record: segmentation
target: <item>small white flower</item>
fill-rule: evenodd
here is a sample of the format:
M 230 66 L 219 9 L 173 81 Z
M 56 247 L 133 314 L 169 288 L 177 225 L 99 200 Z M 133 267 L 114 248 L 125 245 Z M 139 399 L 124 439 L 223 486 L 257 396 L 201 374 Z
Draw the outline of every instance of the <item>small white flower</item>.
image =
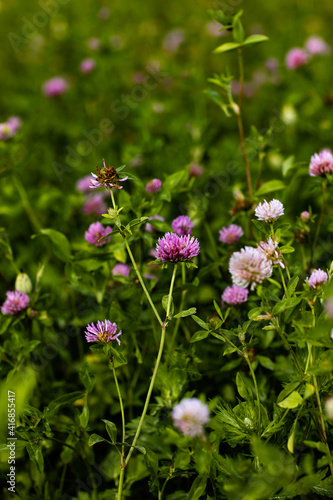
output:
M 284 209 L 283 205 L 279 200 L 273 199 L 272 201 L 268 202 L 265 200 L 256 207 L 255 212 L 256 217 L 260 220 L 271 223 L 278 219 L 278 218 L 284 214 Z
M 186 436 L 193 437 L 201 435 L 203 432 L 203 427 L 209 420 L 209 411 L 208 406 L 196 398 L 185 398 L 178 404 L 174 408 L 172 412 L 172 416 L 175 426 Z

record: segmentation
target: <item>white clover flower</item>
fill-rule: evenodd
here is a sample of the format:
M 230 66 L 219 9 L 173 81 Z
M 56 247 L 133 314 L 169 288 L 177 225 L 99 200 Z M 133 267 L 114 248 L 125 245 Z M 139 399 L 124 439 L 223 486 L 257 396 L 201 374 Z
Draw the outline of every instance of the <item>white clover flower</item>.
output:
M 203 427 L 209 420 L 209 411 L 208 406 L 196 398 L 185 398 L 178 404 L 174 408 L 172 412 L 172 416 L 175 426 L 186 436 L 193 437 L 200 436 L 203 432 Z
M 273 199 L 272 201 L 268 202 L 265 200 L 256 207 L 255 212 L 256 217 L 260 220 L 271 223 L 278 219 L 278 218 L 284 214 L 284 209 L 283 205 L 279 200 Z

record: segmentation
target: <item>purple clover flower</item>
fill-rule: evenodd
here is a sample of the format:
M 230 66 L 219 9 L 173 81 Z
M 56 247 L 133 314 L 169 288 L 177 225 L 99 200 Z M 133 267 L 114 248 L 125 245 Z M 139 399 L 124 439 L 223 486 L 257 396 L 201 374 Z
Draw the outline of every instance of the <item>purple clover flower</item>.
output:
M 202 435 L 204 425 L 208 423 L 209 419 L 209 411 L 208 406 L 196 398 L 185 398 L 173 408 L 172 415 L 174 425 L 186 436 L 193 437 Z
M 178 234 L 180 236 L 190 235 L 194 226 L 193 222 L 192 222 L 188 216 L 179 216 L 173 221 L 171 226 L 174 233 Z
M 189 235 L 181 236 L 170 232 L 165 234 L 162 238 L 159 238 L 158 243 L 156 247 L 157 254 L 157 258 L 164 262 L 173 262 L 175 263 L 180 262 L 187 261 L 198 255 L 200 251 L 199 243 L 197 239 Z
M 51 98 L 56 97 L 63 94 L 67 92 L 69 88 L 69 86 L 67 82 L 64 78 L 58 76 L 45 81 L 42 87 L 42 90 L 45 96 Z
M 189 177 L 193 177 L 196 178 L 200 177 L 203 173 L 204 172 L 204 168 L 200 165 L 198 164 L 192 163 L 189 168 Z
M 296 48 L 291 49 L 286 55 L 286 57 L 285 61 L 287 69 L 292 70 L 294 70 L 301 66 L 305 65 L 308 61 L 308 55 L 306 51 L 304 49 L 296 47 Z
M 333 155 L 332 151 L 328 149 L 324 149 L 318 154 L 314 154 L 311 158 L 309 169 L 309 176 L 326 176 L 326 174 L 333 174 Z
M 81 192 L 84 193 L 88 192 L 90 191 L 91 183 L 91 178 L 90 174 L 79 179 L 76 184 L 76 189 Z
M 98 240 L 103 237 L 111 233 L 113 229 L 109 226 L 104 227 L 100 222 L 96 222 L 91 224 L 88 229 L 85 233 L 85 239 L 87 242 L 92 244 L 96 246 L 102 246 L 109 242 L 111 238 L 111 237 L 105 239 L 99 242 Z
M 222 303 L 226 303 L 233 306 L 238 305 L 247 301 L 248 295 L 248 290 L 237 286 L 237 285 L 233 284 L 231 287 L 227 287 L 224 291 L 221 298 L 222 298 Z
M 14 315 L 22 311 L 28 306 L 30 299 L 28 295 L 17 290 L 13 291 L 7 291 L 6 295 L 6 299 L 1 307 L 2 314 L 7 314 Z
M 152 179 L 146 184 L 145 189 L 148 192 L 155 192 L 160 190 L 162 185 L 162 181 L 158 179 Z
M 112 275 L 115 276 L 122 276 L 128 278 L 130 271 L 130 266 L 126 264 L 121 263 L 118 263 L 113 267 L 112 271 Z
M 105 319 L 105 321 L 98 321 L 97 324 L 91 323 L 91 325 L 87 325 L 85 333 L 86 338 L 87 342 L 101 341 L 102 342 L 107 343 L 115 339 L 120 346 L 120 341 L 118 338 L 122 333 L 121 329 L 117 334 L 117 323 L 111 323 L 109 320 Z
M 82 61 L 80 65 L 80 72 L 84 74 L 86 74 L 92 72 L 96 66 L 96 62 L 95 60 L 91 58 L 87 58 Z
M 157 232 L 157 230 L 152 224 L 148 223 L 146 223 L 145 228 L 146 231 L 152 233 Z M 149 220 L 159 220 L 163 222 L 164 222 L 164 218 L 163 217 L 158 215 L 154 215 L 154 216 L 149 217 Z
M 300 218 L 302 222 L 308 222 L 310 219 L 310 215 L 308 211 L 304 211 L 300 214 Z
M 86 197 L 87 201 L 86 202 L 83 206 L 82 208 L 82 212 L 87 215 L 102 215 L 102 214 L 107 212 L 107 206 L 104 201 L 103 195 L 101 194 L 97 194 L 94 196 L 90 197 Z
M 316 289 L 321 285 L 326 283 L 328 279 L 328 274 L 320 269 L 317 269 L 312 272 L 309 278 L 306 279 L 308 283 L 311 288 Z
M 328 55 L 330 52 L 330 47 L 321 37 L 314 35 L 308 38 L 305 43 L 305 48 L 308 53 L 312 55 Z
M 224 243 L 231 244 L 233 244 L 239 241 L 240 237 L 243 235 L 243 231 L 241 227 L 237 225 L 233 224 L 232 224 L 227 227 L 223 227 L 222 230 L 219 231 L 220 235 L 219 240 Z

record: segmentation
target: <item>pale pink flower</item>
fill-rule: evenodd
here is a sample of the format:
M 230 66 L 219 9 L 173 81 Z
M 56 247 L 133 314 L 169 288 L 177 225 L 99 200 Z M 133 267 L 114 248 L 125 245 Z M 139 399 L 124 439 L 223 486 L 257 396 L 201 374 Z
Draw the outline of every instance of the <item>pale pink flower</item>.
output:
M 318 288 L 321 285 L 326 283 L 328 279 L 328 274 L 320 269 L 317 269 L 312 272 L 309 278 L 307 278 L 307 281 L 310 287 L 314 289 Z
M 237 243 L 239 240 L 242 235 L 243 237 L 243 231 L 241 227 L 237 225 L 233 224 L 232 224 L 227 227 L 223 227 L 219 232 L 220 233 L 219 240 L 224 243 L 231 244 Z
M 155 192 L 160 190 L 162 185 L 162 184 L 161 180 L 157 179 L 152 179 L 146 184 L 145 188 L 147 192 Z
M 64 78 L 60 77 L 55 77 L 50 79 L 43 83 L 42 90 L 45 96 L 50 98 L 59 96 L 67 92 L 69 88 L 69 86 L 67 82 Z
M 92 72 L 96 66 L 96 62 L 95 60 L 91 58 L 87 58 L 82 61 L 80 65 L 80 69 L 81 73 L 86 74 Z
M 308 53 L 312 55 L 328 55 L 330 52 L 330 47 L 321 37 L 314 35 L 313 35 L 306 40 L 305 44 L 305 48 Z
M 203 174 L 204 170 L 204 169 L 201 165 L 193 163 L 191 163 L 189 169 L 189 176 L 191 177 L 195 177 L 195 178 L 199 177 Z
M 271 223 L 275 221 L 284 214 L 284 209 L 283 205 L 279 200 L 273 199 L 272 201 L 268 202 L 265 200 L 256 207 L 255 212 L 256 217 L 260 220 Z
M 224 291 L 222 295 L 222 303 L 226 303 L 230 305 L 238 305 L 247 301 L 248 295 L 248 290 L 237 286 L 237 285 L 233 284 L 231 287 L 227 287 Z
M 207 34 L 213 37 L 221 37 L 226 35 L 227 33 L 227 31 L 223 29 L 222 25 L 218 22 L 214 20 L 207 22 L 206 25 L 207 26 L 205 26 Z
M 308 61 L 308 55 L 306 51 L 304 49 L 295 47 L 297 48 L 292 49 L 287 53 L 285 61 L 287 69 L 292 70 L 294 70 L 301 66 L 305 65 Z
M 278 245 L 278 241 L 277 240 L 272 238 L 273 237 L 269 237 L 268 242 L 261 241 L 261 242 L 257 244 L 257 247 L 258 251 L 265 255 L 272 263 L 278 265 L 283 269 L 285 268 L 281 258 L 281 252 L 277 249 Z
M 314 154 L 311 158 L 309 169 L 309 176 L 326 176 L 326 174 L 333 174 L 333 155 L 332 151 L 328 149 L 324 149 L 318 154 Z
M 270 277 L 273 269 L 271 261 L 261 252 L 255 248 L 246 246 L 239 252 L 234 252 L 231 257 L 229 263 L 229 270 L 232 276 L 233 283 L 242 288 L 247 288 L 251 283 L 251 291 L 255 288 L 256 284 L 262 283 L 264 279 Z
M 310 215 L 308 211 L 304 211 L 300 214 L 300 218 L 302 222 L 308 222 L 310 219 Z
M 126 264 L 121 263 L 118 263 L 113 267 L 112 271 L 112 275 L 115 276 L 122 276 L 128 278 L 130 271 L 130 266 Z
M 331 319 L 333 319 L 333 297 L 331 296 L 325 301 L 324 306 L 324 310 L 327 316 Z M 331 337 L 333 341 L 333 337 L 331 333 Z
M 167 34 L 163 42 L 162 46 L 164 50 L 170 53 L 176 53 L 180 46 L 184 41 L 185 39 L 185 34 L 184 30 L 180 29 L 174 29 Z
M 104 197 L 103 194 L 98 193 L 98 194 L 92 196 L 86 197 L 87 202 L 83 205 L 82 210 L 82 212 L 87 215 L 101 215 L 106 213 L 107 211 L 107 206 L 104 201 Z
M 209 411 L 208 406 L 196 398 L 185 398 L 173 408 L 172 415 L 174 424 L 185 436 L 194 437 L 202 435 L 204 426 L 209 420 Z
M 90 191 L 91 183 L 91 177 L 92 176 L 88 175 L 84 177 L 79 179 L 76 184 L 76 189 L 81 192 L 88 192 Z
M 87 40 L 87 44 L 90 49 L 95 51 L 99 50 L 100 46 L 101 46 L 101 42 L 98 38 L 92 37 Z

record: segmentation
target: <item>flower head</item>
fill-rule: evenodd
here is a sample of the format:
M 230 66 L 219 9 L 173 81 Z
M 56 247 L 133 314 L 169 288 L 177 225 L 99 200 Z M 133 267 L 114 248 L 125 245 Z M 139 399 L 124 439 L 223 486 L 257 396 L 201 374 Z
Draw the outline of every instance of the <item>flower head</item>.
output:
M 308 222 L 310 219 L 310 215 L 308 211 L 304 211 L 300 214 L 300 218 L 302 222 Z
M 111 237 L 106 238 L 103 240 L 99 242 L 98 240 L 103 237 L 111 233 L 113 229 L 109 226 L 104 227 L 100 222 L 96 222 L 91 224 L 88 229 L 85 233 L 85 239 L 87 242 L 92 244 L 96 246 L 102 246 L 109 242 L 111 238 Z
M 295 47 L 297 48 L 292 49 L 287 53 L 285 61 L 287 69 L 292 70 L 294 70 L 301 66 L 305 65 L 308 61 L 308 55 L 306 51 L 304 49 Z
M 313 35 L 306 40 L 305 44 L 305 48 L 308 53 L 312 55 L 328 55 L 330 52 L 330 47 L 321 37 L 314 35 Z
M 243 234 L 243 231 L 241 227 L 237 225 L 233 224 L 232 224 L 227 227 L 223 227 L 222 230 L 219 231 L 220 235 L 219 240 L 224 243 L 231 244 L 238 242 L 238 241 Z
M 258 283 L 262 283 L 263 279 L 270 277 L 272 273 L 272 263 L 266 256 L 266 255 L 255 248 L 246 246 L 239 252 L 234 252 L 231 257 L 229 263 L 229 270 L 232 276 L 233 283 L 242 288 L 246 288 L 251 284 L 252 291 Z
M 121 263 L 118 263 L 113 267 L 112 271 L 112 275 L 115 276 L 122 276 L 128 278 L 130 271 L 130 266 L 126 264 Z
M 230 305 L 238 305 L 247 301 L 248 295 L 248 290 L 237 286 L 237 285 L 233 284 L 231 287 L 227 287 L 224 291 L 222 295 L 222 302 L 224 302 Z
M 152 233 L 156 232 L 157 230 L 152 224 L 148 223 L 146 223 L 145 228 L 146 231 Z M 158 220 L 164 222 L 164 218 L 158 215 L 154 215 L 154 216 L 149 217 L 149 220 Z
M 309 176 L 326 176 L 326 174 L 333 174 L 333 152 L 328 149 L 324 149 L 318 154 L 314 154 L 311 158 L 309 169 Z
M 193 222 L 192 222 L 188 216 L 179 216 L 173 221 L 171 226 L 174 233 L 178 234 L 179 236 L 190 235 L 194 226 Z
M 189 176 L 192 177 L 196 178 L 201 176 L 203 174 L 204 170 L 204 168 L 200 165 L 192 163 L 189 168 Z
M 279 200 L 273 199 L 272 201 L 268 202 L 265 200 L 256 207 L 255 212 L 256 217 L 260 220 L 271 223 L 278 219 L 278 218 L 284 214 L 284 206 Z
M 114 166 L 106 166 L 104 158 L 103 161 L 103 168 L 101 169 L 96 165 L 97 174 L 91 173 L 94 179 L 90 179 L 90 188 L 98 188 L 103 186 L 107 189 L 115 187 L 119 189 L 124 188 L 116 183 L 126 181 L 128 177 L 120 178 L 118 173 Z
M 105 321 L 98 321 L 96 325 L 93 322 L 91 325 L 87 325 L 85 333 L 86 338 L 87 342 L 101 341 L 102 342 L 107 343 L 115 339 L 120 346 L 120 341 L 118 338 L 122 333 L 121 329 L 117 334 L 117 324 L 105 319 Z
M 24 310 L 28 306 L 30 299 L 28 295 L 17 290 L 13 291 L 8 291 L 6 294 L 6 299 L 1 307 L 1 313 L 6 314 L 14 315 Z
M 12 135 L 15 135 L 17 131 L 21 128 L 22 124 L 22 122 L 20 118 L 15 116 L 9 117 L 6 123 L 8 124 L 12 131 Z
M 88 192 L 90 191 L 91 183 L 91 175 L 87 175 L 79 179 L 76 184 L 76 189 L 81 192 L 83 193 Z
M 161 180 L 157 179 L 152 179 L 146 184 L 145 188 L 147 192 L 155 192 L 161 189 L 162 184 Z
M 208 406 L 196 398 L 185 398 L 173 408 L 172 416 L 174 424 L 185 436 L 193 437 L 200 436 L 203 432 L 203 426 L 209 422 L 209 411 Z
M 307 280 L 308 283 L 311 288 L 316 289 L 321 285 L 327 282 L 328 278 L 328 274 L 320 269 L 316 269 L 318 270 L 313 271 L 310 276 Z
M 158 243 L 156 247 L 157 254 L 157 258 L 165 262 L 173 262 L 175 263 L 189 260 L 198 255 L 200 251 L 199 243 L 197 239 L 189 235 L 181 236 L 170 232 L 165 234 L 162 238 L 159 238 Z
M 324 306 L 324 310 L 327 316 L 331 319 L 333 319 L 333 297 L 331 296 L 325 301 Z M 333 341 L 333 338 L 332 339 Z
M 55 77 L 50 79 L 43 83 L 42 90 L 45 96 L 50 98 L 58 96 L 63 94 L 67 92 L 69 88 L 69 86 L 67 82 L 64 78 L 60 77 Z
M 86 74 L 92 72 L 96 66 L 96 64 L 95 60 L 91 58 L 87 58 L 82 61 L 80 65 L 80 72 Z
M 101 43 L 100 39 L 93 37 L 92 37 L 87 40 L 87 45 L 90 49 L 96 51 L 100 49 Z
M 259 252 L 260 252 L 264 255 L 274 264 L 280 265 L 281 268 L 284 269 L 284 265 L 281 259 L 281 252 L 277 249 L 278 245 L 278 241 L 277 240 L 272 238 L 273 237 L 269 237 L 268 242 L 261 241 L 261 242 L 257 244 L 257 248 Z
M 93 196 L 86 197 L 87 202 L 83 205 L 82 210 L 82 212 L 87 215 L 101 215 L 107 211 L 107 207 L 104 201 L 103 195 L 101 194 L 97 194 Z

